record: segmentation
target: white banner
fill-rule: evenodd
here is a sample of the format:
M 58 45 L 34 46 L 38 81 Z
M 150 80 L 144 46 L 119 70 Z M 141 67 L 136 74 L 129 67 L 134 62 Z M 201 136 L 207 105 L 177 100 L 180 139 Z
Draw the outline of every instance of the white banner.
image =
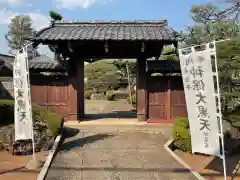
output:
M 23 140 L 32 139 L 33 137 L 33 125 L 32 121 L 31 102 L 30 91 L 28 66 L 28 62 L 27 52 L 23 50 L 23 52 L 16 55 L 13 67 L 14 90 L 15 102 L 15 115 L 15 140 Z
M 183 56 L 182 49 L 179 50 L 180 60 L 184 89 L 189 121 L 190 127 L 192 147 L 192 151 L 193 153 L 197 152 L 216 156 L 220 156 L 219 130 L 217 115 L 217 111 L 215 93 L 213 77 L 211 58 L 212 50 L 210 51 L 208 43 L 206 46 L 206 50 L 200 51 L 196 51 L 193 47 L 190 49 L 193 51 L 189 54 Z

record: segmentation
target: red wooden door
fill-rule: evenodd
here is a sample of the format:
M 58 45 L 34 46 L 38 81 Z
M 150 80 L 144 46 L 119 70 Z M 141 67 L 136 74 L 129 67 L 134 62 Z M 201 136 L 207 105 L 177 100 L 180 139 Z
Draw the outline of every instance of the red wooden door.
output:
M 149 122 L 158 122 L 167 121 L 168 119 L 168 79 L 165 77 L 158 76 L 154 77 L 150 76 L 148 78 L 148 116 Z
M 63 77 L 57 79 L 53 77 L 36 76 L 31 78 L 31 88 L 32 102 L 37 104 L 51 111 L 59 114 L 63 116 L 64 117 L 68 116 L 68 106 L 69 92 L 69 88 L 67 80 L 68 79 Z
M 185 96 L 183 86 L 182 77 L 180 76 L 174 76 L 170 78 L 170 83 L 171 93 L 170 97 L 171 107 L 171 119 L 174 121 L 175 118 L 178 117 L 187 117 L 187 111 L 186 107 Z

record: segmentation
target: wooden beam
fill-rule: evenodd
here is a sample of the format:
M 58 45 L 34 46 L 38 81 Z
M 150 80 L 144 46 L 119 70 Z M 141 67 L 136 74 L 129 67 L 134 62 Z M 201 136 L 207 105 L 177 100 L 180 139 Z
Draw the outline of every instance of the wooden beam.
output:
M 48 44 L 57 45 L 57 43 L 61 52 L 61 53 L 65 54 L 65 56 L 69 57 L 73 55 L 78 57 L 79 58 L 134 58 L 139 57 L 143 52 L 147 58 L 152 57 L 157 57 L 161 54 L 162 46 L 174 43 L 171 41 L 156 41 L 152 40 L 146 41 L 115 41 L 111 40 L 107 41 L 107 51 L 109 52 L 106 52 L 106 41 L 83 40 L 67 41 L 61 40 L 63 41 L 45 41 L 44 44 Z

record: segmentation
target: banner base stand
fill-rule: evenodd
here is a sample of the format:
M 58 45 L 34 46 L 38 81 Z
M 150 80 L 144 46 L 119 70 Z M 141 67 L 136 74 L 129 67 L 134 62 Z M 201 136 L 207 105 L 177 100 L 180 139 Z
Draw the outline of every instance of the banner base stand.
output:
M 32 170 L 36 170 L 41 168 L 44 162 L 40 161 L 37 157 L 33 158 L 32 158 L 25 167 L 27 169 Z

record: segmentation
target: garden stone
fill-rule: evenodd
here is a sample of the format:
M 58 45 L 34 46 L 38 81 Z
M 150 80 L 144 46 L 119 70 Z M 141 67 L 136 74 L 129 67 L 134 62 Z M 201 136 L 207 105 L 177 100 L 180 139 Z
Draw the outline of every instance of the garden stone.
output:
M 0 141 L 0 151 L 4 149 L 4 143 Z
M 105 99 L 105 98 L 104 94 L 92 94 L 91 96 L 91 100 L 101 100 Z
M 226 120 L 223 120 L 223 131 L 225 135 L 229 135 L 231 138 L 235 139 L 239 139 L 240 137 L 239 130 L 237 129 L 238 128 L 232 127 L 231 123 Z
M 223 120 L 223 132 L 226 133 L 230 131 L 232 126 L 231 127 L 231 123 L 226 120 Z
M 54 143 L 54 138 L 50 138 L 52 139 L 48 138 L 48 140 L 44 141 L 47 143 L 44 143 L 42 148 L 45 152 L 46 151 L 50 150 Z
M 225 148 L 225 153 L 229 155 L 230 155 L 238 151 L 239 151 L 240 145 L 239 136 L 240 138 L 239 134 L 239 130 L 237 128 L 233 127 L 232 127 L 231 123 L 226 120 L 223 120 L 223 130 L 225 137 L 224 135 L 224 139 L 225 143 L 224 142 Z

